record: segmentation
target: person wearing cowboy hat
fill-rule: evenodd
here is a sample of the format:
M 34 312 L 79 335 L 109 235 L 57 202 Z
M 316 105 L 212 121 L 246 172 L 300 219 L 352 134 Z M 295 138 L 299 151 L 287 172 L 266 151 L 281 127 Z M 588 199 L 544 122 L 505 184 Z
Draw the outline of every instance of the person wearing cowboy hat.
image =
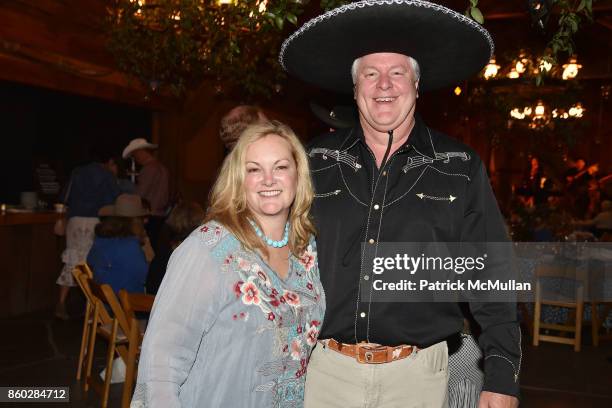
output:
M 326 293 L 327 309 L 319 340 L 309 361 L 304 407 L 445 407 L 452 403 L 447 389 L 448 373 L 447 341 L 461 332 L 464 319 L 457 301 L 418 302 L 404 295 L 403 301 L 387 301 L 375 290 L 379 277 L 368 263 L 388 243 L 508 243 L 506 230 L 483 163 L 473 149 L 427 126 L 415 112 L 419 93 L 455 84 L 479 72 L 493 52 L 493 42 L 488 32 L 480 25 L 461 14 L 437 4 L 416 0 L 365 0 L 338 7 L 305 23 L 282 44 L 279 60 L 285 71 L 311 84 L 336 92 L 352 92 L 359 111 L 359 123 L 353 127 L 324 135 L 311 141 L 309 153 L 316 194 L 313 211 L 318 233 L 317 241 L 321 278 Z M 457 406 L 514 407 L 518 405 L 521 356 L 519 327 L 512 295 L 508 301 L 470 303 L 470 310 L 483 330 L 478 342 L 484 354 L 484 388 L 474 402 L 454 402 Z M 498 263 L 490 263 L 481 276 L 496 276 Z
M 95 228 L 95 239 L 87 258 L 87 263 L 92 269 L 95 281 L 101 284 L 109 284 L 117 294 L 121 288 L 136 293 L 143 293 L 148 269 L 148 265 L 143 247 L 146 243 L 146 237 L 144 233 L 143 218 L 149 215 L 149 211 L 143 207 L 142 199 L 137 195 L 131 194 L 120 194 L 114 203 L 103 207 L 97 212 L 102 221 Z
M 158 236 L 166 215 L 170 201 L 170 195 L 169 174 L 167 169 L 154 155 L 152 151 L 158 148 L 158 145 L 150 143 L 145 138 L 136 138 L 131 141 L 123 151 L 122 156 L 125 160 L 130 157 L 141 167 L 137 180 L 135 192 L 149 203 L 151 207 L 151 216 L 146 226 L 148 234 L 154 249 L 156 248 Z

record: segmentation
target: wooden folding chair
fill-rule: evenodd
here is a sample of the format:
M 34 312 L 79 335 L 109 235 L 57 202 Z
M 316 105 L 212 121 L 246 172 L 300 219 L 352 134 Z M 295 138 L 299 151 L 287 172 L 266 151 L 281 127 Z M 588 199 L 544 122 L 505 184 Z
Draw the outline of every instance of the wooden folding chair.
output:
M 612 331 L 608 330 L 603 334 L 600 332 L 603 327 L 603 325 L 612 310 L 612 302 L 598 302 L 592 301 L 591 304 L 592 328 L 592 341 L 594 346 L 599 346 L 600 340 L 612 340 Z M 601 305 L 602 312 L 599 311 Z
M 94 307 L 92 298 L 88 288 L 86 289 L 82 284 L 79 275 L 83 274 L 89 278 L 93 278 L 93 273 L 87 264 L 80 264 L 73 269 L 72 273 L 86 300 L 85 313 L 83 323 L 82 337 L 79 355 L 76 379 L 81 380 L 82 369 L 85 361 L 88 339 L 92 331 L 92 317 L 93 307 Z
M 538 346 L 540 341 L 552 342 L 573 345 L 576 352 L 580 351 L 581 345 L 581 337 L 584 303 L 584 291 L 586 275 L 571 265 L 545 265 L 537 266 L 535 273 L 536 277 L 536 288 L 534 314 L 533 337 L 533 345 Z M 542 278 L 548 278 L 567 279 L 574 280 L 576 286 L 575 297 L 570 299 L 562 298 L 559 294 L 555 294 L 554 299 L 547 299 L 548 296 L 544 293 L 542 282 Z M 546 305 L 567 308 L 576 313 L 570 313 L 570 321 L 573 316 L 574 324 L 559 324 L 545 323 L 541 321 L 542 305 Z M 573 333 L 574 337 L 567 337 L 559 335 L 545 334 L 540 334 L 540 329 L 545 329 L 559 331 L 565 333 Z
M 128 352 L 128 358 L 126 364 L 126 375 L 122 400 L 122 407 L 128 407 L 133 390 L 134 383 L 137 376 L 137 360 L 144 335 L 144 331 L 140 320 L 137 319 L 136 313 L 143 312 L 151 312 L 155 297 L 151 295 L 136 293 L 129 293 L 123 289 L 119 293 L 119 298 L 129 326 L 128 343 L 129 341 Z
M 591 310 L 592 340 L 593 346 L 599 346 L 600 340 L 612 340 L 612 333 L 609 329 L 605 329 L 603 325 L 612 310 L 612 303 L 607 297 L 604 289 L 606 277 L 606 268 L 603 262 L 594 261 L 589 263 L 589 297 Z
M 87 391 L 90 385 L 101 397 L 103 408 L 107 408 L 111 382 L 113 363 L 116 353 L 123 359 L 125 363 L 128 359 L 128 337 L 125 333 L 125 329 L 120 326 L 125 325 L 125 316 L 122 311 L 119 303 L 112 289 L 108 284 L 100 285 L 96 283 L 91 279 L 82 274 L 79 277 L 83 285 L 88 289 L 92 296 L 94 306 L 92 317 L 92 332 L 90 336 L 87 354 L 86 379 L 84 390 Z M 108 347 L 106 361 L 106 369 L 104 381 L 101 383 L 97 376 L 91 374 L 96 339 L 98 335 L 103 338 L 108 342 Z M 107 310 L 105 305 L 109 305 L 114 316 L 112 316 Z

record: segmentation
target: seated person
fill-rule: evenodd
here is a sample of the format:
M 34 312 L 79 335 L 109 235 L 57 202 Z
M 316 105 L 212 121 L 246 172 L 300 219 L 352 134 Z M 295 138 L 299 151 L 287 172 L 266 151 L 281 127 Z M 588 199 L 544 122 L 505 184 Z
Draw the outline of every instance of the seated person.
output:
M 113 205 L 102 207 L 98 213 L 101 218 L 101 223 L 96 226 L 94 242 L 86 260 L 94 272 L 94 280 L 100 284 L 109 284 L 117 294 L 121 288 L 130 292 L 143 293 L 148 266 L 141 245 L 141 239 L 139 235 L 142 228 L 142 218 L 149 213 L 143 208 L 140 197 L 136 195 L 123 194 L 118 197 Z
M 160 236 L 160 244 L 156 255 L 150 265 L 146 281 L 146 292 L 149 294 L 156 294 L 166 272 L 166 268 L 171 255 L 175 248 L 197 227 L 202 223 L 205 213 L 201 206 L 195 202 L 182 202 L 174 208 L 166 220 Z M 164 235 L 167 235 L 167 239 L 163 239 Z
M 589 227 L 597 238 L 602 238 L 603 235 L 612 233 L 612 202 L 608 200 L 604 200 L 601 204 L 601 211 L 593 218 L 589 220 L 575 222 L 577 226 Z

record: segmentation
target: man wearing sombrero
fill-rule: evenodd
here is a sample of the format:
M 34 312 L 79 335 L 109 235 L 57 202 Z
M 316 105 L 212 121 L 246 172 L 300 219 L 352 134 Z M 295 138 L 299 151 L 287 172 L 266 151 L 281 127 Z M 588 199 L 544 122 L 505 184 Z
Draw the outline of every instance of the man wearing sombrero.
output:
M 288 72 L 312 84 L 334 91 L 353 92 L 359 111 L 359 125 L 322 136 L 311 143 L 312 172 L 317 194 L 313 209 L 318 231 L 317 244 L 322 281 L 326 292 L 327 310 L 319 338 L 308 367 L 305 407 L 447 407 L 447 339 L 461 331 L 463 319 L 458 303 L 373 302 L 370 295 L 374 278 L 364 265 L 366 251 L 376 251 L 380 242 L 507 242 L 506 230 L 482 162 L 472 149 L 424 124 L 414 110 L 419 93 L 454 84 L 480 71 L 493 52 L 493 40 L 484 28 L 464 16 L 434 3 L 414 0 L 366 0 L 340 7 L 309 21 L 283 43 L 279 61 Z M 471 311 L 483 330 L 479 340 L 484 356 L 485 379 L 479 407 L 517 407 L 521 354 L 515 303 L 470 303 Z

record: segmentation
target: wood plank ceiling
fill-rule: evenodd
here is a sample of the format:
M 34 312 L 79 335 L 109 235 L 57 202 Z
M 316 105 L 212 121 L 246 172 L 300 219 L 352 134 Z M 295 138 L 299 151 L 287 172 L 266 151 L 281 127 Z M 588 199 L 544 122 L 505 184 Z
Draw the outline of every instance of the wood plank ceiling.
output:
M 146 90 L 134 80 L 130 81 L 126 75 L 118 71 L 112 57 L 106 48 L 103 24 L 107 6 L 113 0 L 9 0 L 0 2 L 0 79 L 24 83 L 82 95 L 90 96 L 162 110 L 176 106 L 177 101 L 169 97 L 156 95 L 145 101 Z M 516 42 L 529 41 L 530 32 L 526 1 L 480 0 L 480 8 L 484 12 L 486 21 L 485 26 L 491 30 L 500 50 L 512 47 Z M 610 78 L 610 49 L 612 45 L 612 0 L 600 0 L 594 4 L 596 24 L 587 27 L 581 35 L 579 54 L 582 60 L 592 60 L 593 77 Z M 439 2 L 459 11 L 465 10 L 468 0 L 449 0 Z M 309 9 L 306 14 L 312 14 L 315 10 Z M 313 0 L 311 7 L 319 1 Z
M 103 24 L 106 13 L 107 0 L 11 0 L 0 2 L 0 79 L 28 84 L 57 90 L 158 109 L 163 109 L 176 103 L 170 98 L 157 95 L 146 98 L 147 91 L 134 80 L 129 81 L 126 75 L 118 71 L 112 57 L 106 48 Z

